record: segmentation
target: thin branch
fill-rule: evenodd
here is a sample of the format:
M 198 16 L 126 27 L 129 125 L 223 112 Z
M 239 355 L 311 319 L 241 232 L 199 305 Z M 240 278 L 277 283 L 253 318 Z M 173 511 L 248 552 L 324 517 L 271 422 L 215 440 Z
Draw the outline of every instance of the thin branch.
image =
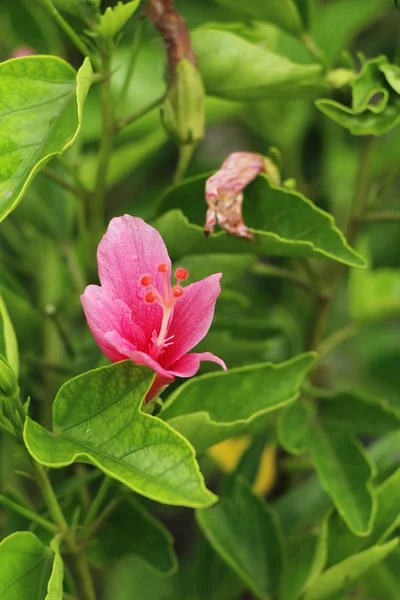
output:
M 400 211 L 387 211 L 381 210 L 383 211 L 375 211 L 367 212 L 364 214 L 359 216 L 358 218 L 360 222 L 375 223 L 384 223 L 382 222 L 391 223 L 400 223 Z
M 45 167 L 41 172 L 46 178 L 54 182 L 60 186 L 73 194 L 77 197 L 85 201 L 88 199 L 89 192 L 83 188 L 73 184 L 67 181 L 61 176 L 57 173 L 48 167 Z
M 141 118 L 160 105 L 164 101 L 165 93 L 163 95 L 141 109 L 131 115 L 122 118 L 116 121 L 116 128 L 118 131 L 130 125 Z
M 49 531 L 53 534 L 57 533 L 57 527 L 52 523 L 31 510 L 18 504 L 11 500 L 7 497 L 0 493 L 0 503 L 14 511 L 20 514 L 29 519 L 29 520 L 38 524 Z

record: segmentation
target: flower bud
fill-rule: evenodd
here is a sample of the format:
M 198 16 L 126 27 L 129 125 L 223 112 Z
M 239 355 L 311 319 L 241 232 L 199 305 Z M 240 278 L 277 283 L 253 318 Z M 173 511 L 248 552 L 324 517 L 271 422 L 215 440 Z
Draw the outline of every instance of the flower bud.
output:
M 0 354 L 0 398 L 4 397 L 11 398 L 18 396 L 19 388 L 17 380 L 15 375 L 12 369 L 6 359 Z
M 162 112 L 162 118 L 164 126 L 171 137 L 180 145 L 189 144 L 193 144 L 201 140 L 204 134 L 205 110 L 205 93 L 203 83 L 200 75 L 196 67 L 188 59 L 184 58 L 178 62 L 172 75 L 166 97 L 164 101 Z

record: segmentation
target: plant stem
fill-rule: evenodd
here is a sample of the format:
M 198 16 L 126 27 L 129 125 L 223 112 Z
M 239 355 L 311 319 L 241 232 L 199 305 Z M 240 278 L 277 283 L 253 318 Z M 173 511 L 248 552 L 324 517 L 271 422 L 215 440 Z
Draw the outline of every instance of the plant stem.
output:
M 363 222 L 380 223 L 378 222 L 399 223 L 400 221 L 400 211 L 371 211 L 359 216 L 359 221 Z
M 136 65 L 139 52 L 140 46 L 142 40 L 144 27 L 144 19 L 139 18 L 137 25 L 134 32 L 133 42 L 131 48 L 131 52 L 128 65 L 123 84 L 120 96 L 117 103 L 118 107 L 122 105 L 122 109 Z
M 41 465 L 31 458 L 31 462 L 36 476 L 36 481 L 45 501 L 53 521 L 58 527 L 66 544 L 67 548 L 71 555 L 76 575 L 79 581 L 80 596 L 81 600 L 96 600 L 96 597 L 90 572 L 89 564 L 77 545 L 76 541 L 69 530 L 68 525 L 45 469 Z
M 88 530 L 91 526 L 97 516 L 109 490 L 113 483 L 112 479 L 106 476 L 105 476 L 90 507 L 83 525 L 83 530 Z
M 176 185 L 180 183 L 184 178 L 195 150 L 197 144 L 187 144 L 179 146 L 179 155 L 177 167 L 173 179 L 173 184 Z
M 307 281 L 295 273 L 287 269 L 274 265 L 258 262 L 253 265 L 252 271 L 254 274 L 269 277 L 274 277 L 278 278 L 283 279 L 298 286 L 309 293 L 312 291 L 308 281 Z
M 320 357 L 324 357 L 336 349 L 336 347 L 343 343 L 358 333 L 359 329 L 358 325 L 354 323 L 351 323 L 346 326 L 337 330 L 330 336 L 321 343 L 318 349 Z
M 67 181 L 57 173 L 51 169 L 46 167 L 42 170 L 42 174 L 48 179 L 54 182 L 65 189 L 73 194 L 77 197 L 85 201 L 87 201 L 89 193 L 83 188 L 73 184 Z
M 164 99 L 165 95 L 164 93 L 163 95 L 155 99 L 155 100 L 138 111 L 127 117 L 122 118 L 117 121 L 116 125 L 116 129 L 120 130 L 126 127 L 147 114 L 152 110 L 161 104 Z
M 372 138 L 365 138 L 361 145 L 359 160 L 359 165 L 356 179 L 354 195 L 346 235 L 349 244 L 353 245 L 359 231 L 361 220 L 364 214 L 367 203 L 367 187 L 369 171 L 368 160 L 370 154 Z M 326 289 L 317 296 L 316 305 L 316 309 L 309 335 L 308 349 L 313 350 L 318 348 L 322 338 L 331 302 L 333 298 L 335 289 L 342 273 L 346 266 L 341 263 L 335 263 L 333 266 L 327 269 L 326 278 L 327 285 Z
M 111 55 L 106 51 L 103 62 L 103 70 L 104 78 L 101 84 L 101 108 L 102 130 L 100 145 L 95 191 L 92 200 L 90 219 L 90 224 L 96 236 L 102 231 L 104 220 L 105 199 L 106 199 L 108 176 L 108 172 L 114 132 L 111 86 Z
M 311 56 L 318 62 L 322 63 L 323 61 L 323 57 L 321 49 L 318 46 L 314 39 L 308 34 L 303 34 L 301 38 L 301 40 L 303 44 Z
M 10 499 L 2 494 L 0 494 L 0 503 L 14 511 L 24 516 L 30 520 L 40 525 L 49 531 L 53 534 L 57 533 L 57 527 L 52 523 L 34 512 L 33 511 L 14 502 Z
M 93 523 L 88 533 L 88 538 L 93 537 L 95 534 L 107 520 L 110 516 L 120 504 L 124 501 L 125 497 L 125 493 L 121 493 L 108 503 L 101 514 L 97 518 Z
M 41 4 L 47 8 L 51 14 L 54 19 L 60 27 L 83 56 L 89 56 L 96 68 L 99 68 L 99 62 L 96 56 L 93 55 L 86 44 L 85 44 L 74 30 L 55 7 L 51 0 L 40 0 Z

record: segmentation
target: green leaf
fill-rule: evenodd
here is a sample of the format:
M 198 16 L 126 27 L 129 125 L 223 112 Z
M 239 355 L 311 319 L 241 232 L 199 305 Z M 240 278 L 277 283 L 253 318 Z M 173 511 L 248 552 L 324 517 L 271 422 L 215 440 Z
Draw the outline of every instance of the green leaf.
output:
M 19 361 L 17 340 L 12 323 L 8 314 L 7 309 L 1 294 L 0 292 L 0 355 L 3 355 L 7 360 L 16 376 L 18 376 L 19 368 Z
M 400 316 L 400 269 L 382 268 L 372 270 L 366 269 L 362 272 L 356 272 L 362 270 L 354 270 L 350 271 L 349 288 L 350 313 L 352 320 L 358 322 L 363 322 L 396 316 Z
M 192 41 L 198 64 L 199 70 L 203 79 L 207 94 L 231 100 L 242 101 L 258 101 L 268 99 L 272 97 L 285 97 L 292 93 L 298 96 L 303 90 L 308 92 L 314 88 L 323 85 L 324 75 L 321 65 L 313 64 L 297 64 L 283 56 L 279 55 L 223 29 L 202 27 L 192 33 Z M 267 5 L 267 1 L 262 4 Z
M 53 406 L 53 432 L 49 432 L 27 417 L 24 432 L 25 443 L 31 455 L 39 462 L 49 467 L 58 468 L 77 462 L 90 463 L 142 495 L 163 503 L 196 507 L 208 506 L 215 501 L 215 496 L 206 489 L 192 447 L 183 437 L 162 420 L 140 411 L 145 396 L 153 381 L 154 373 L 147 368 L 135 366 L 131 361 L 125 361 L 91 371 L 67 382 L 58 393 Z
M 363 112 L 368 109 L 372 112 L 377 113 L 383 112 L 387 105 L 389 97 L 389 92 L 385 86 L 385 79 L 382 74 L 380 67 L 388 62 L 386 56 L 380 56 L 371 60 L 365 61 L 360 72 L 351 83 L 352 91 L 352 107 L 354 112 L 358 114 Z
M 63 576 L 63 567 L 56 542 L 52 543 L 50 548 L 42 543 L 35 535 L 29 532 L 16 532 L 3 540 L 0 545 L 0 599 L 5 600 L 17 600 L 21 598 L 25 600 L 62 600 L 63 596 L 62 580 Z
M 373 568 L 369 570 L 363 578 L 362 583 L 366 588 L 370 597 L 375 598 L 380 598 L 386 600 L 397 600 L 400 596 L 400 579 L 399 575 L 400 571 L 400 555 L 397 547 L 396 551 L 392 552 L 386 559 Z
M 253 0 L 249 0 L 245 3 L 238 0 L 217 0 L 218 3 L 224 5 L 232 11 L 237 12 L 240 16 L 250 18 L 261 21 L 270 21 L 290 34 L 298 36 L 302 33 L 305 26 L 304 18 L 305 16 L 306 4 L 306 0 L 271 0 L 267 1 Z
M 59 542 L 57 538 L 54 538 L 50 544 L 50 548 L 54 551 L 54 559 L 52 571 L 50 577 L 48 584 L 48 593 L 45 600 L 63 600 L 63 581 L 64 569 L 59 547 Z
M 306 448 L 306 440 L 310 426 L 307 411 L 305 405 L 300 402 L 296 402 L 280 410 L 278 418 L 278 439 L 281 445 L 289 452 L 293 454 L 301 454 Z
M 320 422 L 312 424 L 307 435 L 307 444 L 315 467 L 322 486 L 331 497 L 338 511 L 351 531 L 357 535 L 364 536 L 371 532 L 376 512 L 376 496 L 373 489 L 372 480 L 374 474 L 374 467 L 360 442 L 340 432 L 333 431 Z
M 131 600 L 134 598 L 141 598 L 147 600 L 154 600 L 179 599 L 179 595 L 175 579 L 159 575 L 152 570 L 137 556 L 128 556 L 124 560 L 118 561 L 113 569 L 105 569 L 106 583 L 105 587 L 102 591 L 104 600 Z
M 32 56 L 7 61 L 0 64 L 0 115 L 1 119 L 0 144 L 1 165 L 0 170 L 0 222 L 17 206 L 37 172 L 54 156 L 62 153 L 72 145 L 78 135 L 82 118 L 82 107 L 91 83 L 92 71 L 90 61 L 86 59 L 78 73 L 66 62 L 58 58 L 50 56 Z
M 365 549 L 385 542 L 394 532 L 400 524 L 400 515 L 399 511 L 400 497 L 400 469 L 399 469 L 385 480 L 377 489 L 377 512 L 375 521 L 371 532 L 368 536 L 360 538 L 353 535 L 344 525 L 337 515 L 332 515 L 329 525 L 329 548 L 328 561 L 330 565 L 336 564 L 352 555 Z
M 363 258 L 349 246 L 340 231 L 335 225 L 332 216 L 318 208 L 313 203 L 300 193 L 277 187 L 271 185 L 266 177 L 260 176 L 244 190 L 243 214 L 244 220 L 255 235 L 255 241 L 237 238 L 220 231 L 205 239 L 203 231 L 206 211 L 205 194 L 205 183 L 208 175 L 202 175 L 188 180 L 177 186 L 168 190 L 161 200 L 159 210 L 164 212 L 179 209 L 182 213 L 175 210 L 167 213 L 157 220 L 157 226 L 164 239 L 173 258 L 177 259 L 185 254 L 250 253 L 260 255 L 329 258 L 353 266 L 365 266 Z M 187 201 L 188 197 L 192 198 L 192 203 Z
M 398 546 L 398 540 L 396 539 L 383 545 L 379 545 L 354 555 L 322 573 L 311 585 L 304 596 L 304 600 L 323 600 L 331 597 L 349 586 L 361 576 L 387 557 Z
M 319 413 L 321 418 L 328 429 L 332 431 L 354 434 L 380 434 L 399 429 L 400 425 L 399 417 L 394 414 L 393 409 L 388 401 L 370 396 L 358 391 L 353 391 L 349 392 L 341 392 L 333 395 L 320 401 Z
M 281 534 L 277 520 L 271 509 L 258 497 L 254 495 L 243 481 L 238 480 L 229 498 L 221 498 L 218 504 L 209 509 L 196 511 L 197 521 L 204 534 L 213 547 L 253 592 L 259 598 L 265 598 L 267 594 L 276 594 L 279 587 L 282 567 L 282 545 Z
M 396 126 L 400 121 L 400 99 L 390 99 L 384 111 L 378 114 L 368 111 L 358 114 L 354 110 L 335 101 L 324 99 L 316 100 L 316 105 L 318 109 L 331 119 L 347 129 L 354 135 L 371 135 L 378 136 L 388 132 Z
M 167 528 L 159 521 L 134 498 L 131 497 L 115 511 L 100 530 L 95 543 L 95 557 L 108 567 L 110 563 L 127 555 L 136 555 L 146 562 L 151 569 L 158 573 L 169 576 L 177 570 L 178 564 L 173 548 L 173 539 Z
M 236 368 L 223 372 L 210 373 L 187 381 L 170 395 L 160 416 L 188 439 L 198 451 L 203 451 L 218 442 L 250 429 L 256 420 L 281 407 L 295 401 L 298 397 L 301 384 L 314 363 L 315 355 L 311 353 L 306 353 L 286 362 L 276 365 L 267 363 Z M 221 403 L 221 398 L 226 400 Z
M 51 0 L 54 6 L 59 10 L 66 13 L 84 20 L 95 19 L 98 15 L 100 7 L 101 0 Z
M 321 573 L 325 565 L 327 556 L 328 519 L 325 517 L 319 529 L 318 534 L 314 533 L 301 534 L 288 540 L 288 555 L 286 563 L 286 569 L 282 578 L 281 593 L 280 600 L 298 600 L 301 596 L 302 591 L 312 583 Z
M 99 23 L 93 30 L 100 36 L 104 38 L 111 38 L 115 37 L 133 15 L 139 6 L 141 0 L 132 0 L 124 4 L 119 1 L 115 7 L 110 7 L 106 8 L 105 13 L 101 15 Z

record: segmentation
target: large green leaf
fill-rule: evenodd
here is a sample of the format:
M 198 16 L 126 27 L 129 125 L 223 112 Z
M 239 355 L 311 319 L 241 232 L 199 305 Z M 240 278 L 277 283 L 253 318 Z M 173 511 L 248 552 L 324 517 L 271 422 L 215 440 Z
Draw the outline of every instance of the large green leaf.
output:
M 160 415 L 188 439 L 198 451 L 203 451 L 215 443 L 249 429 L 256 420 L 279 408 L 297 400 L 301 384 L 314 363 L 315 354 L 307 353 L 281 364 L 275 365 L 268 363 L 235 368 L 227 371 L 207 374 L 187 381 L 171 394 Z
M 88 372 L 69 381 L 60 389 L 53 406 L 53 432 L 49 432 L 31 419 L 27 418 L 24 431 L 25 443 L 32 456 L 40 463 L 55 468 L 66 466 L 76 461 L 95 465 L 108 475 L 120 481 L 138 493 L 163 503 L 196 507 L 208 506 L 214 502 L 215 496 L 207 491 L 196 461 L 193 449 L 183 437 L 163 421 L 140 410 L 145 396 L 154 378 L 154 373 L 146 368 L 136 366 L 129 360 Z
M 178 186 L 167 191 L 160 203 L 160 211 L 172 210 L 158 219 L 157 226 L 164 238 L 172 257 L 177 258 L 185 254 L 224 253 L 252 253 L 260 255 L 329 258 L 353 266 L 364 266 L 364 260 L 347 243 L 343 235 L 335 225 L 332 216 L 318 208 L 309 200 L 300 193 L 277 187 L 271 185 L 266 177 L 260 176 L 244 190 L 243 212 L 245 221 L 255 236 L 255 241 L 237 238 L 220 231 L 205 239 L 203 231 L 206 211 L 205 194 L 205 183 L 208 176 L 203 175 L 187 180 Z M 180 209 L 181 213 L 172 209 Z
M 307 590 L 304 596 L 304 600 L 321 600 L 328 599 L 349 586 L 361 576 L 387 557 L 398 546 L 398 540 L 396 539 L 385 544 L 375 546 L 369 549 L 354 555 L 322 573 L 311 585 Z
M 322 486 L 331 497 L 338 511 L 351 531 L 357 535 L 366 535 L 371 532 L 376 512 L 376 497 L 371 480 L 375 474 L 373 464 L 360 443 L 351 437 L 339 431 L 330 430 L 323 422 L 313 423 L 308 432 L 307 439 L 307 445 Z
M 63 596 L 62 580 L 63 576 L 63 567 L 57 544 L 52 543 L 52 549 L 42 543 L 32 532 L 16 532 L 3 540 L 0 545 L 0 599 L 5 600 L 62 600 Z
M 19 367 L 18 347 L 14 329 L 12 324 L 5 304 L 0 293 L 0 355 L 3 355 L 7 360 L 16 375 L 18 375 Z
M 94 549 L 95 557 L 107 566 L 113 561 L 120 559 L 127 555 L 136 555 L 146 562 L 151 569 L 163 575 L 169 575 L 177 570 L 177 560 L 173 550 L 173 539 L 168 530 L 148 511 L 135 498 L 131 497 L 114 512 L 101 529 L 96 540 Z
M 269 21 L 277 25 L 290 34 L 297 36 L 301 34 L 305 28 L 307 22 L 306 17 L 308 13 L 307 8 L 307 0 L 249 0 L 245 3 L 240 0 L 217 0 L 218 3 L 224 5 L 232 11 L 236 12 L 243 17 L 251 18 L 260 21 Z
M 276 595 L 280 584 L 282 565 L 282 547 L 281 534 L 277 520 L 271 509 L 258 497 L 254 495 L 242 480 L 238 480 L 235 485 L 229 498 L 221 498 L 218 504 L 209 509 L 196 511 L 196 518 L 206 537 L 214 548 L 228 564 L 255 594 L 259 598 L 265 598 L 269 594 Z
M 78 73 L 66 62 L 58 58 L 50 56 L 30 56 L 0 63 L 0 116 L 1 120 L 0 141 L 0 220 L 4 219 L 18 204 L 35 175 L 54 155 L 62 153 L 72 145 L 79 131 L 82 117 L 82 107 L 91 82 L 92 72 L 90 61 L 86 59 Z
M 203 79 L 207 94 L 231 100 L 242 101 L 257 101 L 269 99 L 273 96 L 284 97 L 292 93 L 297 95 L 303 90 L 307 91 L 323 84 L 324 74 L 321 65 L 313 64 L 297 64 L 256 44 L 250 42 L 229 31 L 222 29 L 202 27 L 192 33 L 192 40 L 200 72 Z

